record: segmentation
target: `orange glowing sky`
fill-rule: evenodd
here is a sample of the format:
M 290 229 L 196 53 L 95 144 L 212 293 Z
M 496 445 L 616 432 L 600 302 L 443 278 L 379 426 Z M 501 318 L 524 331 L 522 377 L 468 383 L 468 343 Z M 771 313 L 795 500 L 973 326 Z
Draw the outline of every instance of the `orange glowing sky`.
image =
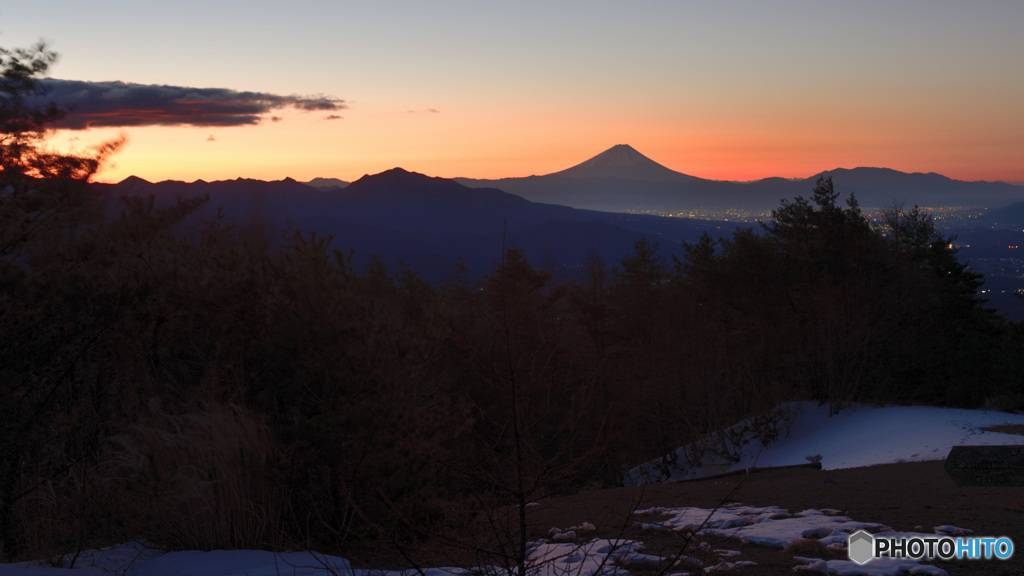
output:
M 574 165 L 615 144 L 626 143 L 668 168 L 703 178 L 748 180 L 772 176 L 805 177 L 837 167 L 882 166 L 908 172 L 936 172 L 962 180 L 1024 181 L 1024 33 L 1024 2 L 869 1 L 849 2 L 522 1 L 502 3 L 465 0 L 344 2 L 324 0 L 146 3 L 127 0 L 93 2 L 12 3 L 0 12 L 0 45 L 23 48 L 42 38 L 62 56 L 50 75 L 60 79 L 227 89 L 283 95 L 325 95 L 345 102 L 342 119 L 325 120 L 325 112 L 281 108 L 255 126 L 132 126 L 57 132 L 52 146 L 79 150 L 122 133 L 129 142 L 98 179 L 113 182 L 133 174 L 151 180 L 334 177 L 349 180 L 397 166 L 435 176 L 489 178 L 551 173 Z

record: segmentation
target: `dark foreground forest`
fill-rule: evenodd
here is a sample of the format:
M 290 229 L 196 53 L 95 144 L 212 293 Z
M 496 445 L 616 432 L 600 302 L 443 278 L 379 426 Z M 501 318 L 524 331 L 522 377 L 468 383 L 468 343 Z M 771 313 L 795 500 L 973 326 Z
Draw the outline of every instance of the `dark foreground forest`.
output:
M 348 252 L 310 230 L 271 230 L 217 217 L 192 230 L 177 225 L 205 199 L 184 200 L 166 209 L 136 198 L 105 200 L 88 184 L 117 141 L 86 157 L 53 153 L 45 146 L 46 126 L 66 112 L 29 104 L 35 81 L 53 61 L 52 52 L 36 49 L 0 50 L 0 558 L 9 561 L 141 538 L 172 549 L 309 548 L 354 556 L 431 537 L 453 539 L 494 510 L 588 487 L 617 485 L 626 469 L 789 400 L 818 400 L 836 410 L 855 402 L 1023 409 L 1022 328 L 987 309 L 976 294 L 980 283 L 920 210 L 892 210 L 885 226 L 876 228 L 825 178 L 804 198 L 783 202 L 763 226 L 678 247 L 678 259 L 664 262 L 646 240 L 617 264 L 592 254 L 578 280 L 556 283 L 511 245 L 481 282 L 469 283 L 455 269 L 449 282 L 431 285 L 411 270 L 387 270 L 380 262 L 357 271 Z M 515 536 L 522 525 L 514 513 L 489 527 Z

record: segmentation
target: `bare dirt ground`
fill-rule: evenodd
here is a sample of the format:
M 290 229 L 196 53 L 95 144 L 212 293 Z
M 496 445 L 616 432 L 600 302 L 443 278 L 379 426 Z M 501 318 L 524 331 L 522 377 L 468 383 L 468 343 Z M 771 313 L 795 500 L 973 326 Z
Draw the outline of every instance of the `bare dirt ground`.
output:
M 727 573 L 743 576 L 794 574 L 794 555 L 827 558 L 828 550 L 816 542 L 805 542 L 798 550 L 785 550 L 744 543 L 736 539 L 699 536 L 688 544 L 680 533 L 641 531 L 633 525 L 636 520 L 652 521 L 635 515 L 633 511 L 656 507 L 712 507 L 734 502 L 757 507 L 778 506 L 793 512 L 809 509 L 834 509 L 856 521 L 880 523 L 901 531 L 933 532 L 935 526 L 951 525 L 972 530 L 974 536 L 1009 536 L 1016 546 L 1024 546 L 1024 487 L 958 487 L 944 470 L 942 460 L 824 471 L 810 468 L 779 469 L 698 481 L 588 491 L 570 496 L 545 498 L 528 507 L 528 540 L 547 538 L 552 527 L 566 529 L 588 522 L 596 526 L 596 531 L 580 534 L 579 543 L 592 538 L 621 538 L 644 541 L 644 553 L 665 556 L 684 552 L 700 559 L 709 567 L 721 559 L 712 550 L 721 549 L 740 551 L 738 556 L 721 558 L 730 561 L 744 560 L 756 562 L 755 566 L 741 566 Z M 377 550 L 370 558 L 355 561 L 357 565 L 398 567 L 421 566 L 481 566 L 480 558 L 467 548 L 453 547 L 436 539 L 405 550 L 403 557 Z M 954 576 L 969 575 L 1024 576 L 1024 551 L 1019 551 L 1009 560 L 930 562 Z M 462 527 L 458 539 L 464 541 L 467 534 L 481 534 L 481 545 L 487 534 L 504 530 L 491 525 Z M 634 576 L 658 576 L 658 566 L 629 568 Z M 673 574 L 683 570 L 677 567 L 666 573 Z M 700 550 L 700 542 L 707 542 L 706 550 Z
M 806 509 L 837 509 L 856 521 L 883 523 L 897 530 L 932 532 L 935 526 L 948 525 L 971 529 L 974 536 L 1009 536 L 1017 546 L 1024 545 L 1024 487 L 957 487 L 944 470 L 942 460 L 825 471 L 806 468 L 770 471 L 703 481 L 664 484 L 586 492 L 578 495 L 546 499 L 529 508 L 530 537 L 545 537 L 552 526 L 563 528 L 589 522 L 597 526 L 599 536 L 624 536 L 643 540 L 651 553 L 668 551 L 682 543 L 678 537 L 653 540 L 630 529 L 632 511 L 656 506 L 673 507 L 690 506 L 712 508 L 724 502 L 737 502 L 753 506 L 777 506 L 796 512 Z M 789 552 L 741 543 L 735 540 L 713 539 L 711 547 L 740 550 L 739 559 L 756 561 L 758 566 L 738 568 L 734 573 L 748 575 L 790 573 L 797 563 Z M 969 574 L 1024 575 L 1024 552 L 1017 552 L 1010 561 L 934 562 L 951 575 Z

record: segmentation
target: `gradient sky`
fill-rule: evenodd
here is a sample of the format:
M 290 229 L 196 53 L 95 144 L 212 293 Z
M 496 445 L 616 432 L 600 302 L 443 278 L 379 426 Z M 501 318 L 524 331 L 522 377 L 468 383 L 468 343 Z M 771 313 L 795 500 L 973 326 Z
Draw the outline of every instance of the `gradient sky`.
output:
M 745 180 L 772 176 L 805 177 L 836 167 L 883 166 L 909 172 L 937 172 L 960 180 L 1024 180 L 1024 1 L 648 1 L 470 0 L 392 1 L 286 0 L 142 2 L 138 0 L 0 0 L 0 47 L 26 47 L 42 39 L 62 56 L 49 75 L 62 80 L 127 83 L 119 95 L 142 93 L 147 86 L 227 90 L 197 93 L 173 122 L 152 107 L 126 115 L 111 107 L 107 117 L 133 119 L 125 125 L 60 131 L 52 138 L 54 147 L 81 149 L 124 132 L 130 141 L 98 179 L 114 182 L 132 174 L 151 180 L 335 177 L 350 180 L 397 166 L 435 176 L 489 178 L 543 174 L 567 168 L 617 144 L 628 144 L 669 168 L 703 178 Z M 237 94 L 231 105 L 254 106 L 259 121 L 188 114 L 223 94 Z M 94 101 L 80 107 L 112 105 L 111 84 L 98 85 Z

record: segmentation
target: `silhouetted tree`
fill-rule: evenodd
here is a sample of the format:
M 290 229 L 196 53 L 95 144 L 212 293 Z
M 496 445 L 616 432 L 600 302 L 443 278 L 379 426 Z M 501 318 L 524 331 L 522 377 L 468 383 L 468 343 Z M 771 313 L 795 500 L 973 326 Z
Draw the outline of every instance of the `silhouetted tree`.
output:
M 63 261 L 76 256 L 65 249 L 67 241 L 82 235 L 100 211 L 85 187 L 105 158 L 117 149 L 121 142 L 106 143 L 88 157 L 52 152 L 45 143 L 49 125 L 65 114 L 54 104 L 36 105 L 40 92 L 37 82 L 57 57 L 41 43 L 29 49 L 0 49 L 0 556 L 18 557 L 27 536 L 13 511 L 16 504 L 36 491 L 44 483 L 63 476 L 94 452 L 105 414 L 101 411 L 106 379 L 94 373 L 90 358 L 103 331 L 103 314 L 83 289 L 85 270 L 77 276 L 63 277 Z
M 657 368 L 656 361 L 660 352 L 657 340 L 664 333 L 659 330 L 659 322 L 664 304 L 664 286 L 668 279 L 668 271 L 663 260 L 658 254 L 659 245 L 644 238 L 634 243 L 634 253 L 623 258 L 619 267 L 613 268 L 613 281 L 609 296 L 619 315 L 617 329 L 621 342 L 628 343 L 628 355 L 637 362 L 636 367 L 640 378 L 650 377 Z
M 1001 363 L 976 343 L 991 342 L 1000 325 L 976 295 L 980 278 L 959 261 L 951 239 L 938 234 L 931 219 L 916 209 L 907 213 L 891 210 L 884 230 L 872 229 L 852 194 L 843 208 L 831 178 L 821 177 L 809 200 L 800 197 L 782 203 L 763 226 L 763 235 L 744 229 L 717 244 L 708 237 L 684 246 L 686 258 L 676 264 L 689 294 L 700 303 L 697 324 L 704 335 L 721 334 L 722 374 L 734 373 L 728 368 L 741 366 L 763 383 L 786 382 L 795 396 L 817 399 L 837 410 L 845 403 L 860 400 L 908 402 L 979 402 L 979 387 L 966 385 L 967 366 L 983 371 Z M 778 391 L 766 396 L 780 398 Z
M 467 501 L 463 513 L 453 516 L 474 527 L 447 538 L 447 543 L 472 551 L 482 565 L 500 566 L 520 574 L 526 574 L 528 504 L 533 500 L 578 484 L 581 478 L 593 477 L 601 439 L 603 419 L 593 414 L 593 381 L 580 361 L 580 347 L 573 340 L 578 334 L 571 325 L 566 286 L 552 285 L 549 274 L 534 267 L 518 248 L 510 248 L 474 290 L 455 289 L 448 294 L 467 307 L 453 317 L 444 370 L 447 382 L 438 388 L 438 397 L 450 406 L 452 414 L 462 416 L 449 426 L 458 433 L 443 443 L 430 446 L 431 452 L 450 482 Z

